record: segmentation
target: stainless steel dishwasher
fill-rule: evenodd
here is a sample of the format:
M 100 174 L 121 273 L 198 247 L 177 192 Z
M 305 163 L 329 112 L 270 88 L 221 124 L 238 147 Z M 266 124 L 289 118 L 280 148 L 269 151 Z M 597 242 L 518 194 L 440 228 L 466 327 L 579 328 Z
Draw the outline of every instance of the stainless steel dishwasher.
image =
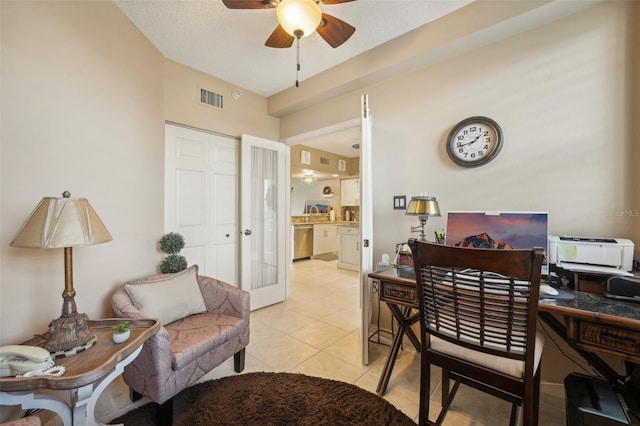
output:
M 294 227 L 294 253 L 293 260 L 309 258 L 313 255 L 313 224 L 296 224 Z

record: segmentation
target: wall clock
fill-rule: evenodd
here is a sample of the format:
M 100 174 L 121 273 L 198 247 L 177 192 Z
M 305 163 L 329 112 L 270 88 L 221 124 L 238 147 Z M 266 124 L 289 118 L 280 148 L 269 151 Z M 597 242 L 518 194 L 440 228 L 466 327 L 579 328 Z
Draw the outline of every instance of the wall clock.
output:
M 447 138 L 447 152 L 450 158 L 457 164 L 464 167 L 475 167 L 483 165 L 494 159 L 500 151 L 502 147 L 502 132 L 500 126 L 493 120 L 489 118 L 480 116 L 474 116 L 463 120 L 454 126 Z

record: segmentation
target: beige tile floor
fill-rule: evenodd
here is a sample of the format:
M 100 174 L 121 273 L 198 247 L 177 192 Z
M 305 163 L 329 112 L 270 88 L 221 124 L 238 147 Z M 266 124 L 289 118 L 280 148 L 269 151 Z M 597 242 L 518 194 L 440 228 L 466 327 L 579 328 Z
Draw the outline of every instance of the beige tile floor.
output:
M 370 365 L 362 365 L 359 345 L 358 273 L 337 268 L 337 263 L 311 259 L 294 262 L 291 272 L 291 297 L 287 301 L 252 312 L 250 343 L 247 348 L 245 372 L 266 371 L 295 372 L 352 383 L 371 392 L 375 391 L 389 348 L 383 344 L 370 343 Z M 494 426 L 508 423 L 510 404 L 469 388 L 461 387 L 445 421 L 445 425 Z M 420 357 L 408 342 L 399 354 L 385 398 L 416 422 L 418 413 Z M 128 389 L 122 380 L 118 379 L 107 388 L 99 400 L 96 409 L 97 418 L 106 422 L 137 406 L 149 402 L 144 398 L 133 405 L 128 398 Z M 543 384 L 541 392 L 540 425 L 551 426 L 565 424 L 563 387 L 553 384 Z M 234 374 L 232 359 L 207 374 L 202 380 L 209 380 Z M 439 409 L 440 387 L 438 370 L 432 374 L 432 409 Z M 437 414 L 433 411 L 432 420 Z

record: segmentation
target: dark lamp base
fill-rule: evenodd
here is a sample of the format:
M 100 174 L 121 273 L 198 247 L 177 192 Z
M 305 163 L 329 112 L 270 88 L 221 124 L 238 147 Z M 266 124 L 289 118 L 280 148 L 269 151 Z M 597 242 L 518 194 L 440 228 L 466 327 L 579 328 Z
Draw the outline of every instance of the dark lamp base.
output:
M 73 355 L 89 348 L 96 342 L 96 336 L 91 331 L 88 324 L 88 315 L 75 313 L 67 316 L 62 316 L 52 321 L 49 326 L 49 336 L 44 346 L 54 357 L 64 357 Z

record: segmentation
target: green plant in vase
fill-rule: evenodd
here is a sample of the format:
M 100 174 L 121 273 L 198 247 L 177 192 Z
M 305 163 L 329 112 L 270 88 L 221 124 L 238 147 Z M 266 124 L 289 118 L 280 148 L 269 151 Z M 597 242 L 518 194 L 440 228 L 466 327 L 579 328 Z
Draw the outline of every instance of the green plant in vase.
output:
M 161 263 L 160 268 L 161 273 L 174 273 L 179 272 L 187 268 L 187 262 L 185 257 L 178 254 L 185 245 L 184 237 L 178 233 L 171 232 L 162 236 L 159 242 L 161 251 L 167 255 Z
M 114 343 L 119 344 L 124 342 L 128 340 L 130 336 L 129 322 L 126 319 L 117 324 L 112 327 L 114 331 L 112 335 L 112 339 Z

